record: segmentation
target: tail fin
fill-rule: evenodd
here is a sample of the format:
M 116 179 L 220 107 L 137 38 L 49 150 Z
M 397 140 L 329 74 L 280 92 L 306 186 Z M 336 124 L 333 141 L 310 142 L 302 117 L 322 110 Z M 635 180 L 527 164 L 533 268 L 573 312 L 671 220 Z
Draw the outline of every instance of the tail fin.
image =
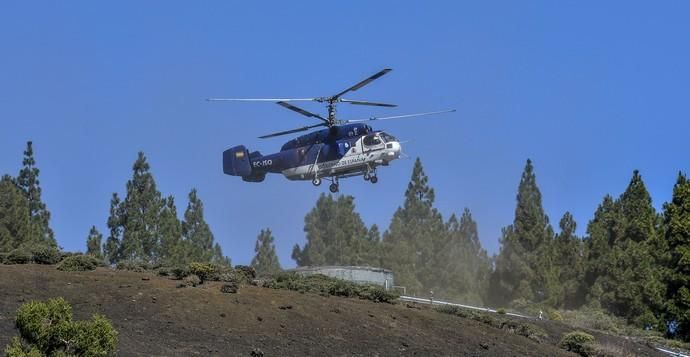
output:
M 249 152 L 243 145 L 239 145 L 223 152 L 223 172 L 228 175 L 239 176 L 249 176 L 252 174 L 251 163 L 251 158 Z

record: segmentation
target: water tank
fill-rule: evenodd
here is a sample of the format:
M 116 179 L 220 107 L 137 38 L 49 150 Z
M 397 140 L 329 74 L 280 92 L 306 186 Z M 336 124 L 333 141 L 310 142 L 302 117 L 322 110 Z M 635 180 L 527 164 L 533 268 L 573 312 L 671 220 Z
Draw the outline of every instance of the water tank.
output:
M 368 284 L 379 285 L 390 291 L 394 284 L 394 279 L 393 272 L 387 269 L 363 266 L 308 266 L 306 267 L 301 267 L 289 270 L 288 271 L 297 273 L 304 276 L 316 274 L 320 274 L 335 278 L 349 281 L 360 284 Z

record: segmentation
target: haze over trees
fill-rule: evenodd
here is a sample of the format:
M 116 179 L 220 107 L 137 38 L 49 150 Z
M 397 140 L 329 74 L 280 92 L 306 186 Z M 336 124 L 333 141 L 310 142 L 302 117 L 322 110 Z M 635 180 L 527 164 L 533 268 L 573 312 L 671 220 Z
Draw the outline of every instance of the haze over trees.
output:
M 274 274 L 282 270 L 275 249 L 274 238 L 270 229 L 262 229 L 259 235 L 258 235 L 255 247 L 255 255 L 251 262 L 251 266 L 255 269 L 258 275 L 267 275 Z
M 558 221 L 558 232 L 554 229 L 544 209 L 533 163 L 527 160 L 518 185 L 514 221 L 502 230 L 500 253 L 490 259 L 480 244 L 478 226 L 467 207 L 459 218 L 454 214 L 446 221 L 434 207 L 435 193 L 418 158 L 401 205 L 393 215 L 390 225 L 379 239 L 378 227 L 373 226 L 368 231 L 355 211 L 352 197 L 322 195 L 305 219 L 306 245 L 293 249 L 293 258 L 298 265 L 367 265 L 384 267 L 394 271 L 396 285 L 404 286 L 409 294 L 427 296 L 433 291 L 434 295 L 462 302 L 515 307 L 534 305 L 556 309 L 600 309 L 621 317 L 641 328 L 654 329 L 690 340 L 690 181 L 681 172 L 673 191 L 673 199 L 664 205 L 664 213 L 656 213 L 639 171 L 634 171 L 628 186 L 617 199 L 607 194 L 588 223 L 585 237 L 576 236 L 577 223 L 568 211 Z

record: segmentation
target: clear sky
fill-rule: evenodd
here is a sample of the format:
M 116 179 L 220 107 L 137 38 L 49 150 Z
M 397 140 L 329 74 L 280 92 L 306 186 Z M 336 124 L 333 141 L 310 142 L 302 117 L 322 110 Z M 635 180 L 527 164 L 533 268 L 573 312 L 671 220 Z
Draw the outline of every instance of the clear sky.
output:
M 394 70 L 350 98 L 399 103 L 398 109 L 339 106 L 341 119 L 457 108 L 457 113 L 377 124 L 406 142 L 403 149 L 412 157 L 420 156 L 437 194 L 436 205 L 446 218 L 468 206 L 478 222 L 482 242 L 491 254 L 497 252 L 501 227 L 512 223 L 517 185 L 527 157 L 533 160 L 546 211 L 555 226 L 565 210 L 574 213 L 581 235 L 604 194 L 620 195 L 635 169 L 639 169 L 658 209 L 669 199 L 678 170 L 689 170 L 690 90 L 690 3 L 686 1 L 475 1 L 338 1 L 207 1 L 199 2 L 143 1 L 94 2 L 90 1 L 3 1 L 0 10 L 0 173 L 17 174 L 26 140 L 33 140 L 44 194 L 59 244 L 68 250 L 82 250 L 91 224 L 107 234 L 106 222 L 111 192 L 123 193 L 138 151 L 145 151 L 161 192 L 174 195 L 181 216 L 189 190 L 195 186 L 205 204 L 207 220 L 224 251 L 237 264 L 250 262 L 257 234 L 264 227 L 273 229 L 281 264 L 291 267 L 291 246 L 304 243 L 303 219 L 327 184 L 315 189 L 309 182 L 289 182 L 281 176 L 269 176 L 263 184 L 253 184 L 222 174 L 221 151 L 237 144 L 266 153 L 277 151 L 285 139 L 259 140 L 256 136 L 312 123 L 308 119 L 269 103 L 208 103 L 205 98 L 215 96 L 248 97 L 282 96 L 305 97 L 331 95 L 388 66 Z M 414 161 L 401 159 L 380 172 L 377 186 L 356 178 L 341 181 L 341 191 L 352 196 L 366 224 L 378 224 L 384 231 L 402 200 Z M 306 103 L 304 108 L 324 113 L 319 103 Z

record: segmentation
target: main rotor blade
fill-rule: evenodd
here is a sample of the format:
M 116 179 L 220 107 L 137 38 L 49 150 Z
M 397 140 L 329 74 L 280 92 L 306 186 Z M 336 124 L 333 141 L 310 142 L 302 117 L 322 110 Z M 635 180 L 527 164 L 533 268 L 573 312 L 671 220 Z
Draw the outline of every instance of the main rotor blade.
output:
M 333 96 L 334 100 L 338 98 L 344 94 L 350 91 L 355 91 L 373 81 L 379 78 L 392 70 L 389 68 L 387 68 L 380 71 L 364 80 L 345 90 Z
M 392 107 L 397 107 L 397 105 L 395 104 L 381 103 L 365 101 L 353 100 L 344 99 L 340 99 L 340 102 L 348 103 L 356 105 L 367 105 L 371 106 Z
M 279 132 L 273 133 L 258 137 L 262 139 L 270 138 L 278 136 L 290 134 L 294 133 L 308 130 L 314 128 L 324 126 L 328 126 L 324 123 L 320 124 L 318 124 L 290 130 Z
M 281 101 L 280 100 L 277 104 L 308 117 L 314 117 L 319 119 L 325 122 L 326 123 L 328 123 L 328 120 L 324 118 L 317 114 L 315 114 L 295 106 L 285 102 Z
M 382 117 L 371 117 L 367 119 L 363 119 L 347 120 L 342 121 L 339 123 L 351 123 L 371 121 L 378 120 L 386 120 L 406 118 L 412 117 L 425 116 L 444 113 L 455 112 L 455 108 L 450 110 L 428 112 L 411 114 L 394 116 Z
M 281 102 L 294 101 L 315 101 L 317 98 L 207 98 L 206 101 L 253 101 L 262 102 L 267 101 L 272 102 L 276 102 L 283 101 Z

